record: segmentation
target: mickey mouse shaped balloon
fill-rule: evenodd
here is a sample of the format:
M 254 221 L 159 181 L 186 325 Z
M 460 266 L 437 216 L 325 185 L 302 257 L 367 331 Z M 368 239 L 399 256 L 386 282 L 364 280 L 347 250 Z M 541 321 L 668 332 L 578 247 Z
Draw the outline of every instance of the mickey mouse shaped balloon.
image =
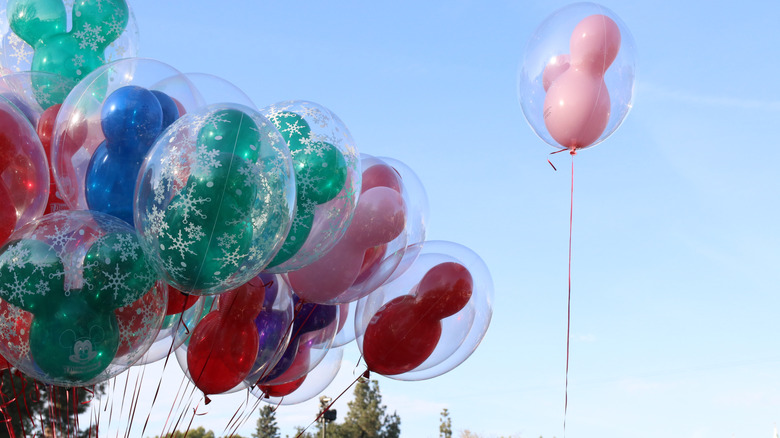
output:
M 147 262 L 136 235 L 129 226 L 115 218 L 98 212 L 80 211 L 65 211 L 48 215 L 19 229 L 0 250 L 0 298 L 9 304 L 32 315 L 28 347 L 5 350 L 6 346 L 0 346 L 0 352 L 26 374 L 46 383 L 67 386 L 81 386 L 100 382 L 126 369 L 132 362 L 116 356 L 123 336 L 115 311 L 136 301 L 149 293 L 156 280 L 154 272 Z M 147 348 L 157 332 L 150 329 L 143 347 Z M 133 343 L 133 350 L 143 350 L 141 343 Z M 144 351 L 134 352 L 136 360 Z M 158 318 L 157 330 L 163 318 Z M 155 301 L 163 302 L 163 295 Z
M 123 0 L 102 1 L 98 0 L 87 0 L 77 1 L 72 8 L 72 29 L 67 29 L 68 19 L 66 7 L 62 0 L 10 0 L 7 8 L 10 27 L 16 35 L 33 48 L 31 70 L 58 74 L 76 83 L 105 62 L 105 51 L 111 43 L 119 38 L 126 28 L 130 15 L 127 3 Z M 48 83 L 44 82 L 37 85 L 47 88 Z
M 469 249 L 451 242 L 429 241 L 407 247 L 401 264 L 412 264 L 407 270 L 358 302 L 355 320 L 358 343 L 369 370 L 397 380 L 421 380 L 434 377 L 451 370 L 465 360 L 478 346 L 486 332 L 491 318 L 493 286 L 489 271 L 482 260 Z
M 635 72 L 634 45 L 630 32 L 616 15 L 602 6 L 591 3 L 578 3 L 561 9 L 540 25 L 529 42 L 519 75 L 518 91 L 524 114 L 530 125 L 541 138 L 555 147 L 573 152 L 592 146 L 604 140 L 618 128 L 631 108 Z

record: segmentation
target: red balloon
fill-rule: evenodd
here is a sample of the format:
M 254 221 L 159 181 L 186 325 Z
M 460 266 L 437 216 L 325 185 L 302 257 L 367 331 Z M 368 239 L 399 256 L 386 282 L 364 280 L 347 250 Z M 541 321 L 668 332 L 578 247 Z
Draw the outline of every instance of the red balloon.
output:
M 363 355 L 369 370 L 385 375 L 396 375 L 412 370 L 424 362 L 433 352 L 441 336 L 441 324 L 439 320 L 427 318 L 419 310 L 414 296 L 405 295 L 394 299 L 387 303 L 375 314 L 365 332 L 363 348 Z
M 388 187 L 400 193 L 401 191 L 401 183 L 400 176 L 396 170 L 390 166 L 382 164 L 376 164 L 364 170 L 362 174 L 361 193 L 375 187 Z
M 168 301 L 166 311 L 166 316 L 182 313 L 194 305 L 197 301 L 199 297 L 198 296 L 186 294 L 175 288 L 169 285 L 168 288 Z
M 426 309 L 423 313 L 428 317 L 439 320 L 455 314 L 463 308 L 471 298 L 473 287 L 473 280 L 469 271 L 461 263 L 447 262 L 435 266 L 429 270 L 421 280 L 416 294 L 418 305 Z
M 0 371 L 8 369 L 12 366 L 4 357 L 0 356 Z
M 191 336 L 187 352 L 187 364 L 191 378 L 197 387 L 207 394 L 218 394 L 229 390 L 239 384 L 246 378 L 255 362 L 259 347 L 259 336 L 254 320 L 261 311 L 265 293 L 262 281 L 256 277 L 252 281 L 240 287 L 220 295 L 218 309 L 211 312 L 198 323 Z
M 4 184 L 0 184 L 0 244 L 5 243 L 16 227 L 17 216 L 13 201 Z
M 303 383 L 307 376 L 305 375 L 293 381 L 277 385 L 260 385 L 259 388 L 263 393 L 270 397 L 282 397 L 286 396 L 290 394 L 299 388 Z
M 49 196 L 46 209 L 44 214 L 48 214 L 54 212 L 67 209 L 67 206 L 62 198 L 58 196 L 56 181 L 52 170 L 53 168 L 51 161 L 51 145 L 56 118 L 61 107 L 61 104 L 56 104 L 45 110 L 41 115 L 36 128 L 37 133 L 49 160 L 50 181 Z M 87 123 L 82 123 L 73 129 L 69 129 L 66 135 L 66 141 L 76 144 L 81 144 L 86 140 L 87 134 Z
M 442 333 L 441 319 L 454 315 L 468 304 L 472 294 L 473 286 L 472 276 L 464 266 L 453 262 L 446 262 L 435 266 L 426 273 L 418 284 L 414 294 L 400 296 L 383 305 L 371 319 L 366 329 L 363 341 L 363 355 L 369 370 L 385 375 L 396 375 L 410 371 L 421 365 L 434 352 Z

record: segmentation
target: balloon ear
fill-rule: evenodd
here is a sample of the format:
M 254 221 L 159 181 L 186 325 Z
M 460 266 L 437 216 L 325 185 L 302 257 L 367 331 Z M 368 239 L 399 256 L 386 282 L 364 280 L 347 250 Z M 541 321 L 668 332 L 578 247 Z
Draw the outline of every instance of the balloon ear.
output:
M 16 35 L 34 48 L 38 41 L 49 35 L 66 32 L 67 16 L 64 3 L 60 0 L 18 0 L 9 2 L 7 12 L 10 27 Z
M 22 239 L 9 242 L 0 249 L 0 298 L 19 308 L 34 314 L 57 308 L 60 300 L 64 299 L 63 287 L 64 283 L 64 266 L 54 250 L 44 242 L 30 239 Z
M 94 343 L 98 343 L 102 342 L 105 338 L 105 333 L 102 327 L 95 325 L 93 325 L 90 329 L 89 333 L 91 341 Z
M 81 44 L 90 47 L 94 50 L 102 52 L 123 33 L 127 25 L 129 17 L 129 10 L 125 0 L 113 0 L 109 2 L 93 0 L 78 1 L 74 4 L 72 14 L 72 31 Z M 61 4 L 61 0 L 55 0 Z
M 70 350 L 76 341 L 77 337 L 74 331 L 69 329 L 63 332 L 62 332 L 59 338 L 59 343 L 61 347 Z

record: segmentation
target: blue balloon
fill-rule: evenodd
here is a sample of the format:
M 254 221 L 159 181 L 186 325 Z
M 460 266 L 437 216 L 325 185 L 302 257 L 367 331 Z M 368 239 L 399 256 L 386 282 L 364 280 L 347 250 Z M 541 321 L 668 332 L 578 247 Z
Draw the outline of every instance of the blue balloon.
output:
M 164 130 L 180 117 L 179 109 L 174 100 L 166 94 L 157 90 L 150 91 L 154 94 L 161 106 L 163 115 L 162 126 L 162 130 Z
M 85 183 L 85 192 L 87 204 L 90 209 L 110 214 L 134 225 L 133 211 L 134 191 L 139 170 L 148 151 L 163 129 L 165 123 L 170 123 L 178 117 L 178 109 L 174 101 L 164 93 L 151 91 L 138 86 L 126 86 L 117 89 L 106 98 L 101 109 L 101 126 L 106 139 L 96 150 L 88 165 Z

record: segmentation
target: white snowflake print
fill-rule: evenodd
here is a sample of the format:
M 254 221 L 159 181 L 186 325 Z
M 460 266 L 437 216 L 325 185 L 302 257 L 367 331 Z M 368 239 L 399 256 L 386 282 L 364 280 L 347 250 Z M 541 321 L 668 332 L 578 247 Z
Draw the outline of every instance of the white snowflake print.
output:
M 24 298 L 28 295 L 35 295 L 36 291 L 31 291 L 27 289 L 27 282 L 29 281 L 29 277 L 19 280 L 16 272 L 13 273 L 14 279 L 13 283 L 6 282 L 7 289 L 0 289 L 0 293 L 9 301 L 18 300 L 20 304 L 24 305 Z
M 319 193 L 319 186 L 318 182 L 323 179 L 320 177 L 313 176 L 311 171 L 307 168 L 304 169 L 296 175 L 296 187 L 299 199 L 309 196 L 312 192 Z
M 206 114 L 194 116 L 191 126 L 194 132 L 199 132 L 203 128 L 210 125 L 214 129 L 218 129 L 220 123 L 231 123 L 231 121 L 226 118 L 226 114 L 222 113 L 212 112 Z
M 73 64 L 75 68 L 79 68 L 83 66 L 85 62 L 84 57 L 82 54 L 76 54 L 72 59 Z
M 202 226 L 194 223 L 190 223 L 185 227 L 185 231 L 190 239 L 194 241 L 197 241 L 205 237 L 205 233 L 202 230 Z
M 198 208 L 202 204 L 211 202 L 211 198 L 195 197 L 193 191 L 196 184 L 194 181 L 189 187 L 181 191 L 173 202 L 169 205 L 168 209 L 179 209 L 179 212 L 183 215 L 182 222 L 185 224 L 189 222 L 190 215 L 195 215 L 202 219 L 206 219 L 208 217 Z
M 75 239 L 70 232 L 66 232 L 69 228 L 67 222 L 66 223 L 62 230 L 56 225 L 54 225 L 54 234 L 46 235 L 45 238 L 49 239 L 52 247 L 60 249 L 55 249 L 58 255 L 62 256 L 65 251 L 65 246 L 70 242 L 74 241 Z
M 210 149 L 202 145 L 198 145 L 193 156 L 189 159 L 192 164 L 191 169 L 191 173 L 202 177 L 208 177 L 212 168 L 215 169 L 222 166 L 222 162 L 218 159 L 221 152 L 215 149 Z
M 140 245 L 134 234 L 127 233 L 116 234 L 117 241 L 112 245 L 112 250 L 120 252 L 120 261 L 127 261 L 128 259 L 137 260 L 140 253 Z
M 184 258 L 186 253 L 197 255 L 190 247 L 196 240 L 188 240 L 182 235 L 182 231 L 183 230 L 179 229 L 176 237 L 168 233 L 167 235 L 172 241 L 172 243 L 168 245 L 167 249 L 179 252 L 181 258 Z
M 289 137 L 297 136 L 301 136 L 301 130 L 306 127 L 305 123 L 301 124 L 301 120 L 295 119 L 293 123 L 285 121 L 282 122 L 279 130 L 283 133 L 288 133 Z
M 117 19 L 116 15 L 112 15 L 108 21 L 104 21 L 103 23 L 106 27 L 107 31 L 107 35 L 112 36 L 119 36 L 124 30 L 124 26 L 121 20 Z
M 120 292 L 124 290 L 130 291 L 130 288 L 126 284 L 126 279 L 130 276 L 130 272 L 122 273 L 119 264 L 115 264 L 115 268 L 113 273 L 106 272 L 107 282 L 100 290 L 112 290 L 114 299 L 117 302 L 121 302 L 120 297 Z
M 20 71 L 22 66 L 27 66 L 31 63 L 32 57 L 34 53 L 33 49 L 14 33 L 12 32 L 8 35 L 11 52 L 10 57 L 15 59 L 15 66 L 17 71 Z M 7 44 L 5 48 L 9 48 Z
M 83 29 L 75 32 L 74 35 L 79 42 L 79 48 L 82 49 L 88 48 L 93 51 L 98 51 L 98 44 L 105 42 L 105 37 L 101 34 L 102 30 L 101 26 L 92 27 L 89 23 L 84 23 Z
M 179 278 L 184 270 L 184 267 L 179 263 L 174 262 L 171 256 L 168 256 L 167 260 L 163 259 L 162 262 L 164 271 L 174 278 Z
M 0 256 L 0 267 L 7 267 L 9 271 L 14 271 L 15 268 L 23 268 L 28 263 L 29 259 L 30 251 L 21 244 L 21 241 L 7 248 Z
M 158 209 L 157 205 L 152 205 L 151 209 L 147 211 L 146 216 L 148 224 L 148 238 L 157 238 L 170 227 L 165 219 L 165 210 Z

